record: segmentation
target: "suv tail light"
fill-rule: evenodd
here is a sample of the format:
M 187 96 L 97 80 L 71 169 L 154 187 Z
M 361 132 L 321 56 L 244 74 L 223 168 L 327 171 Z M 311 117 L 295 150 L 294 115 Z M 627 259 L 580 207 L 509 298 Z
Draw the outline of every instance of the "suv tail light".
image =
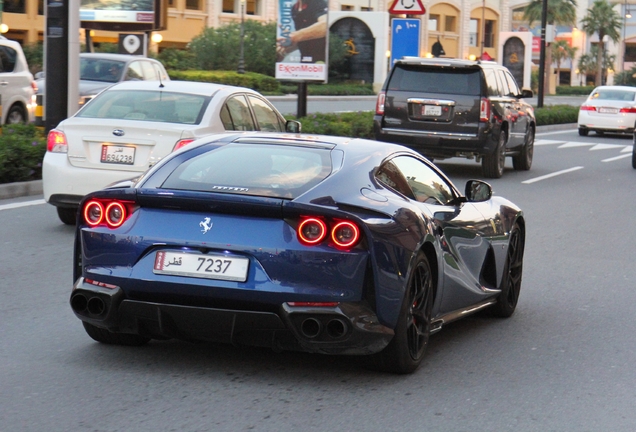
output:
M 582 105 L 580 108 L 581 111 L 596 111 L 596 107 L 587 105 Z
M 68 153 L 68 145 L 65 134 L 63 132 L 56 129 L 52 129 L 48 134 L 47 139 L 47 151 L 57 153 Z
M 490 120 L 491 114 L 491 103 L 489 99 L 487 98 L 482 98 L 480 104 L 480 121 L 485 122 L 491 121 Z
M 376 114 L 379 115 L 384 115 L 384 111 L 385 109 L 384 107 L 385 103 L 386 93 L 382 90 L 378 95 L 376 103 Z
M 349 250 L 355 246 L 359 241 L 361 237 L 361 233 L 359 228 L 354 222 L 343 220 L 327 220 L 317 217 L 305 217 L 300 222 L 297 228 L 297 233 L 299 241 L 306 246 L 312 246 L 320 244 L 327 240 L 329 245 L 338 249 L 345 250 Z

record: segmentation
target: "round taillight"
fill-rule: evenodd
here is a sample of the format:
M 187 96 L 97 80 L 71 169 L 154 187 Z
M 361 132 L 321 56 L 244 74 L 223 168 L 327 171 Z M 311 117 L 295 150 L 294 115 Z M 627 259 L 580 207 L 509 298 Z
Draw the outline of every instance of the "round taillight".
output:
M 356 244 L 360 237 L 360 232 L 358 227 L 354 223 L 347 221 L 343 221 L 338 223 L 333 227 L 332 232 L 332 239 L 336 246 L 342 248 L 350 248 Z
M 307 244 L 312 245 L 316 244 L 320 242 L 326 237 L 327 231 L 327 227 L 324 221 L 316 218 L 308 218 L 301 222 L 298 228 L 298 234 L 301 241 Z
M 112 227 L 117 227 L 121 225 L 125 220 L 126 212 L 125 207 L 121 203 L 117 202 L 112 202 L 107 206 L 106 211 L 106 220 L 108 224 Z
M 97 226 L 102 222 L 104 215 L 104 210 L 103 206 L 100 202 L 96 201 L 91 201 L 85 205 L 84 210 L 84 219 L 86 223 L 92 226 Z

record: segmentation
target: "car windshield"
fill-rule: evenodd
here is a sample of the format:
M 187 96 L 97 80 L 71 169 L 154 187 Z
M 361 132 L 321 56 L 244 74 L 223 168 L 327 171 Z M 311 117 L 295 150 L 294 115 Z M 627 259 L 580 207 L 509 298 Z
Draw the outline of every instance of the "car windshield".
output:
M 601 89 L 594 91 L 590 97 L 591 100 L 603 100 L 624 101 L 628 101 L 630 102 L 635 100 L 636 92 L 627 90 L 609 89 Z
M 213 150 L 187 160 L 171 173 L 160 188 L 171 189 L 227 193 L 293 199 L 307 191 L 325 179 L 331 172 L 331 151 L 323 148 L 295 147 L 284 145 L 233 143 Z
M 125 67 L 125 63 L 120 61 L 106 60 L 107 59 L 80 58 L 80 79 L 85 80 L 105 82 L 119 82 Z
M 480 71 L 476 68 L 460 68 L 456 69 L 446 68 L 424 68 L 420 66 L 402 65 L 398 65 L 392 75 L 390 79 L 388 90 L 408 91 L 413 92 L 444 93 L 453 94 L 476 95 L 480 95 Z
M 139 121 L 164 122 L 186 124 L 199 124 L 207 106 L 210 100 L 208 96 L 163 91 L 159 90 L 107 90 L 94 99 L 75 115 L 79 117 L 88 118 L 137 120 Z

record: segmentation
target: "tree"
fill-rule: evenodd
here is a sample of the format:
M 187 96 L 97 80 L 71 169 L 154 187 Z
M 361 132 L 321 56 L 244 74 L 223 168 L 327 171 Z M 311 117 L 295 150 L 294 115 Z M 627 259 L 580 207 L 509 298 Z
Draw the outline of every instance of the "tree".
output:
M 557 66 L 557 71 L 560 71 L 561 62 L 569 59 L 573 59 L 576 53 L 577 49 L 576 47 L 571 47 L 568 41 L 564 40 L 558 40 L 552 47 L 552 56 Z
M 595 45 L 590 48 L 589 54 L 585 54 L 580 57 L 578 68 L 581 74 L 586 75 L 595 75 L 595 83 L 598 72 L 597 64 L 598 60 L 598 46 Z M 614 69 L 614 63 L 616 59 L 615 55 L 610 55 L 604 50 L 601 65 L 602 66 L 601 71 L 604 71 L 608 69 Z
M 574 26 L 576 23 L 576 0 L 548 0 L 548 11 L 546 19 L 547 24 L 554 25 L 570 25 Z M 528 21 L 531 27 L 535 21 L 541 21 L 542 10 L 543 6 L 543 0 L 532 0 L 525 9 L 524 14 L 524 20 Z M 548 68 L 545 78 L 545 83 L 548 83 L 547 79 L 550 75 L 550 67 L 552 63 L 552 53 L 550 44 L 548 44 L 546 51 L 546 64 Z
M 587 14 L 581 21 L 583 30 L 590 36 L 597 34 L 599 39 L 599 44 L 600 48 L 597 52 L 596 59 L 597 63 L 595 83 L 596 86 L 602 85 L 602 79 L 607 69 L 603 66 L 605 55 L 604 37 L 607 36 L 617 43 L 620 38 L 620 30 L 622 27 L 622 20 L 619 14 L 607 0 L 595 0 L 591 8 L 589 8 Z

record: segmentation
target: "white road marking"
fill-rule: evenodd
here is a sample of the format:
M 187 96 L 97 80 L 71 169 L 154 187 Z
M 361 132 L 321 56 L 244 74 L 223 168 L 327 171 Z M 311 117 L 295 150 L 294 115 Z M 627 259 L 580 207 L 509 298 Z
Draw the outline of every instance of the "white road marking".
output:
M 548 140 L 538 139 L 540 140 L 536 140 L 534 144 L 536 146 L 546 145 L 550 145 L 561 144 L 565 142 L 564 140 L 557 141 L 553 140 Z
M 598 144 L 596 145 L 589 150 L 592 151 L 601 150 L 614 149 L 622 148 L 625 146 L 624 145 L 604 144 Z
M 611 162 L 613 161 L 622 159 L 627 158 L 633 156 L 630 154 L 625 154 L 618 156 L 602 160 L 602 162 Z
M 546 132 L 541 132 L 536 134 L 536 136 L 540 136 L 555 135 L 560 134 L 569 133 L 573 131 L 576 131 L 576 128 L 574 127 L 571 129 L 566 129 L 558 131 Z
M 583 147 L 587 146 L 591 147 L 597 145 L 597 143 L 581 142 L 567 142 L 562 145 L 558 147 L 561 148 L 566 148 Z
M 547 179 L 564 174 L 582 169 L 585 167 L 579 166 L 571 168 L 564 170 L 558 171 L 553 173 L 542 176 L 527 180 L 522 182 L 524 184 L 529 184 L 537 182 L 543 180 Z
M 623 153 L 632 152 L 633 150 L 633 145 L 628 145 L 630 146 L 625 146 L 625 148 L 620 152 Z
M 30 201 L 14 203 L 10 204 L 0 205 L 0 211 L 5 210 L 19 208 L 30 206 L 45 204 L 47 202 L 43 199 L 38 200 Z

